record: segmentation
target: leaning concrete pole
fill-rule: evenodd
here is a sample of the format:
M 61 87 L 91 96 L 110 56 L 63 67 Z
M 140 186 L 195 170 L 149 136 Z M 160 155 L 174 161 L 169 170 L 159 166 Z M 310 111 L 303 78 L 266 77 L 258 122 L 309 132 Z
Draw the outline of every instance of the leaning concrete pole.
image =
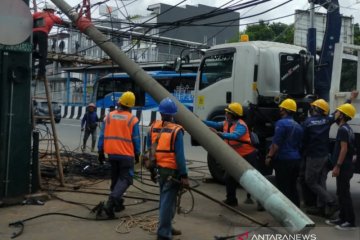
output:
M 225 170 L 231 174 L 249 193 L 257 199 L 272 216 L 291 232 L 298 232 L 303 230 L 307 227 L 313 227 L 315 224 L 289 200 L 267 180 L 232 149 L 205 125 L 193 114 L 134 62 L 127 57 L 123 52 L 104 35 L 91 24 L 91 22 L 79 16 L 67 3 L 62 0 L 52 0 L 60 9 L 64 13 L 74 22 L 81 31 L 87 35 L 123 69 L 135 82 L 138 85 L 148 93 L 158 102 L 167 97 L 171 97 L 176 103 L 179 110 L 175 117 L 188 132 L 216 159 L 221 163 Z

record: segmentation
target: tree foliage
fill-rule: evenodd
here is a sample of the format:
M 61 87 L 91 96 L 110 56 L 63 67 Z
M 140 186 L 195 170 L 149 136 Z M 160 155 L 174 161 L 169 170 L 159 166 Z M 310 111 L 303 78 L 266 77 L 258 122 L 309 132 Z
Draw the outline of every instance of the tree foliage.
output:
M 236 36 L 229 40 L 229 42 L 240 42 L 240 34 L 247 34 L 252 42 L 253 41 L 257 40 L 272 41 L 293 44 L 294 36 L 294 24 L 289 25 L 279 22 L 274 22 L 270 24 L 261 20 L 258 24 L 248 25 L 244 31 L 239 32 Z M 356 23 L 354 26 L 354 44 L 360 45 L 360 24 Z
M 359 45 L 360 45 L 360 28 L 359 23 L 355 23 L 357 24 L 354 24 L 354 44 Z
M 246 29 L 238 34 L 237 36 L 230 40 L 230 42 L 238 42 L 240 38 L 238 37 L 242 34 L 246 34 L 248 35 L 250 40 L 253 41 L 258 40 L 279 42 L 293 44 L 294 32 L 294 28 L 293 24 L 289 25 L 279 22 L 275 23 L 275 22 L 270 24 L 266 22 L 262 21 L 261 20 L 258 24 L 248 25 Z

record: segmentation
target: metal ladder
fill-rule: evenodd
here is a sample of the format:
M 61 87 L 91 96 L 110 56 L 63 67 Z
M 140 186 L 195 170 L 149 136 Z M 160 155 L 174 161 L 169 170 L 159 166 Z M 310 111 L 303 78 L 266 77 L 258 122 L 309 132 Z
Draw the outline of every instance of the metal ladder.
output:
M 55 124 L 54 113 L 53 111 L 51 97 L 47 77 L 46 77 L 42 80 L 44 81 L 36 80 L 35 81 L 35 86 L 34 93 L 32 98 L 33 100 L 40 99 L 45 99 L 47 100 L 48 110 L 49 115 L 47 116 L 35 116 L 35 114 L 32 107 L 33 124 L 33 128 L 34 130 L 37 120 L 41 120 L 50 121 L 52 130 L 52 138 L 45 139 L 41 139 L 44 140 L 53 141 L 53 142 L 55 149 L 55 156 L 56 158 L 59 177 L 60 185 L 64 187 L 64 179 L 63 168 L 60 156 L 60 152 L 57 134 Z M 35 93 L 36 93 L 36 89 L 39 81 L 44 83 L 45 93 L 46 97 L 37 97 Z M 41 176 L 39 176 L 40 185 L 41 187 Z

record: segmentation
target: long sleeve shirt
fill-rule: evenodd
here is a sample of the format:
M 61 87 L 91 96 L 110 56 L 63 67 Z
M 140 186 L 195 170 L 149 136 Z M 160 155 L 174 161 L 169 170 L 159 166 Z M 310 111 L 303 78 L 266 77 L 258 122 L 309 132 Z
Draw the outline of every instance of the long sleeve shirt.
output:
M 95 111 L 93 112 L 86 112 L 82 119 L 81 124 L 81 128 L 88 127 L 91 125 L 96 124 L 99 120 L 96 112 Z
M 273 138 L 272 143 L 278 145 L 279 149 L 277 153 L 276 159 L 283 160 L 301 160 L 300 150 L 302 145 L 303 129 L 292 117 L 288 116 L 277 121 L 275 125 L 275 133 Z
M 239 121 L 233 121 L 232 124 L 236 124 L 235 129 L 232 133 L 224 132 L 223 133 L 224 121 L 220 122 L 210 121 L 203 121 L 205 125 L 206 125 L 219 131 L 222 131 L 217 134 L 223 139 L 232 140 L 237 140 L 241 138 L 246 132 L 246 127 L 238 122 Z
M 326 157 L 329 153 L 329 133 L 331 125 L 336 121 L 333 115 L 327 116 L 318 115 L 312 116 L 307 118 L 302 125 L 304 131 L 303 140 L 303 155 L 310 157 Z
M 63 22 L 61 18 L 50 12 L 46 11 L 42 12 L 35 12 L 33 15 L 34 26 L 33 31 L 34 32 L 40 31 L 45 33 L 48 34 L 51 30 L 54 24 L 62 24 Z
M 304 133 L 303 138 L 303 152 L 304 156 L 313 157 L 326 157 L 330 153 L 329 148 L 329 133 L 331 126 L 335 121 L 335 112 L 327 116 L 324 116 L 319 114 L 309 117 L 304 121 L 302 125 Z M 349 99 L 344 102 L 347 103 L 351 103 L 351 99 Z

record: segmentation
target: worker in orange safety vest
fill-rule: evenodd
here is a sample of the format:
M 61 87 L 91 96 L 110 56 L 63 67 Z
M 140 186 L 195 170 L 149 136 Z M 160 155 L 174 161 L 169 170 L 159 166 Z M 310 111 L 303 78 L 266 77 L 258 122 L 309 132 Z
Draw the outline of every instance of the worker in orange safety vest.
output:
M 155 161 L 148 165 L 149 170 L 150 168 L 153 182 L 157 181 L 156 175 L 153 171 L 157 171 L 159 176 L 158 179 L 160 187 L 159 220 L 157 235 L 157 240 L 168 239 L 172 239 L 172 235 L 180 235 L 181 231 L 177 230 L 172 227 L 172 220 L 175 215 L 177 196 L 181 186 L 189 186 L 184 149 L 184 145 L 183 141 L 184 129 L 179 125 L 175 123 L 173 117 L 177 112 L 177 107 L 171 98 L 165 98 L 160 102 L 159 109 L 162 119 L 154 122 L 151 126 L 148 136 L 148 140 L 147 144 L 148 148 L 152 149 L 153 159 Z
M 108 114 L 104 120 L 104 127 L 101 129 L 98 146 L 99 154 L 103 153 L 107 154 L 111 165 L 111 175 L 112 183 L 111 192 L 107 201 L 104 207 L 105 212 L 109 218 L 114 218 L 114 212 L 118 212 L 125 209 L 123 202 L 123 194 L 133 182 L 134 170 L 134 161 L 139 162 L 140 148 L 139 119 L 131 114 L 131 109 L 135 104 L 135 94 L 129 91 L 124 93 L 123 93 L 118 102 L 118 108 Z
M 212 121 L 202 121 L 207 125 L 223 139 L 230 146 L 241 156 L 246 160 L 252 165 L 256 168 L 257 156 L 257 149 L 253 145 L 251 141 L 250 132 L 248 128 L 246 123 L 241 119 L 243 115 L 243 108 L 241 104 L 236 102 L 231 102 L 225 110 L 225 121 L 218 122 Z M 238 201 L 236 197 L 236 190 L 238 182 L 234 179 L 227 173 L 225 175 L 226 194 L 227 194 L 226 198 L 223 202 L 231 206 L 238 206 Z M 247 199 L 246 197 L 245 203 L 252 203 L 250 194 L 247 194 Z M 262 210 L 262 206 L 258 205 L 258 210 Z

